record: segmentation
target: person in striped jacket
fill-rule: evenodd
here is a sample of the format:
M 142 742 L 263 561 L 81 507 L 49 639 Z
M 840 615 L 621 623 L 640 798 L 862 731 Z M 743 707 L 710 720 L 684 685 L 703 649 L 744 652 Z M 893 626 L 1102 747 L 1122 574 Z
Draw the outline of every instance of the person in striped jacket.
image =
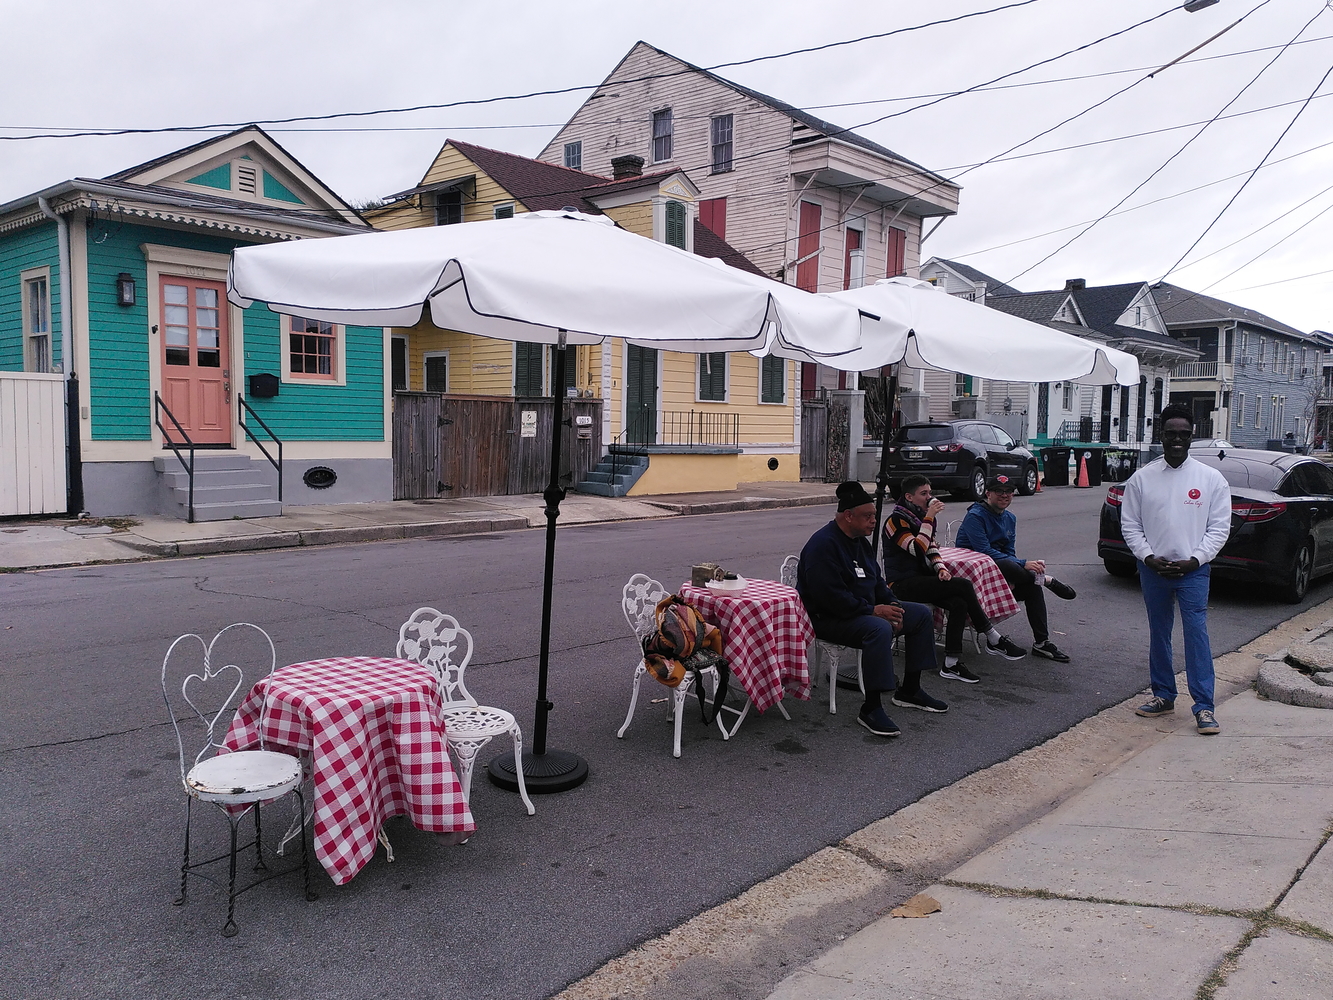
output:
M 979 679 L 961 660 L 963 630 L 969 617 L 978 634 L 985 637 L 987 651 L 1011 659 L 1023 658 L 1025 652 L 995 628 L 980 605 L 972 581 L 953 577 L 943 563 L 935 538 L 937 516 L 944 508 L 943 502 L 933 497 L 930 480 L 922 475 L 909 475 L 901 482 L 899 500 L 884 524 L 885 577 L 895 596 L 902 600 L 932 604 L 948 612 L 945 636 L 945 661 L 941 677 L 975 684 Z

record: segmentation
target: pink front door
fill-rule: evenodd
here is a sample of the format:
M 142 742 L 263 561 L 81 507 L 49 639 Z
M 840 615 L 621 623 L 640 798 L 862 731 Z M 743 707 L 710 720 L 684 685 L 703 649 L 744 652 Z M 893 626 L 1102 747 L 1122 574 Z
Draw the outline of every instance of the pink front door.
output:
M 192 441 L 197 444 L 232 444 L 231 384 L 225 289 L 221 283 L 174 276 L 163 276 L 160 281 L 162 365 L 162 396 L 164 403 Z M 174 423 L 163 414 L 163 422 L 170 440 L 182 443 Z

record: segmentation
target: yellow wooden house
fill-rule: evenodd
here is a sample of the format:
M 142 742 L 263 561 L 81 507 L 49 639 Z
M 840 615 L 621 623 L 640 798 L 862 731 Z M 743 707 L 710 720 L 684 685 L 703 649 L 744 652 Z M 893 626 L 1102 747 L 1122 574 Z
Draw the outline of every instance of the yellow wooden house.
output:
M 579 489 L 637 495 L 734 489 L 739 482 L 799 480 L 800 405 L 795 364 L 776 358 L 759 359 L 745 353 L 699 355 L 642 348 L 616 340 L 571 349 L 565 387 L 555 387 L 552 347 L 506 342 L 438 329 L 425 319 L 415 327 L 392 332 L 394 390 L 490 396 L 572 396 L 600 400 L 602 451 L 635 454 L 637 481 L 615 490 L 579 483 Z M 644 175 L 640 156 L 613 159 L 610 178 L 448 139 L 417 186 L 389 197 L 382 208 L 364 213 L 373 226 L 386 230 L 507 218 L 529 211 L 570 209 L 608 216 L 626 230 L 762 275 L 757 267 L 699 220 L 698 187 L 678 168 Z

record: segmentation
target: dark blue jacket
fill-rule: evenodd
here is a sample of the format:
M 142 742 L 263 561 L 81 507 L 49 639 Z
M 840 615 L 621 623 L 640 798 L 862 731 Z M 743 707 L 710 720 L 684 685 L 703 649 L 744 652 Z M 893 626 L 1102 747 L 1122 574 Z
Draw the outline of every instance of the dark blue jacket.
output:
M 812 536 L 802 550 L 798 572 L 797 589 L 811 618 L 849 619 L 872 614 L 877 604 L 897 604 L 885 582 L 866 538 L 850 538 L 840 529 L 835 521 L 831 521 Z M 863 575 L 857 576 L 858 567 Z
M 995 560 L 1013 560 L 1024 566 L 1025 561 L 1016 556 L 1016 517 L 1009 509 L 997 514 L 983 502 L 976 502 L 970 506 L 957 531 L 956 546 L 982 552 Z

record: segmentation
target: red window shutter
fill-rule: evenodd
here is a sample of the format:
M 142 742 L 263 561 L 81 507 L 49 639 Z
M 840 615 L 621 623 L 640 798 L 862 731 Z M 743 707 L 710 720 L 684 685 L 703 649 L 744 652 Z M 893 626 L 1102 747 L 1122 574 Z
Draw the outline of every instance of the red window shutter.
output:
M 699 219 L 702 224 L 721 239 L 726 240 L 726 197 L 703 200 L 699 201 Z
M 887 250 L 887 264 L 886 277 L 892 277 L 905 275 L 906 231 L 892 227 L 888 229 Z
M 801 201 L 798 230 L 797 259 L 809 257 L 797 266 L 796 283 L 798 288 L 815 293 L 818 289 L 819 275 L 819 267 L 818 250 L 820 246 L 822 210 L 820 205 Z
M 812 363 L 801 363 L 800 378 L 801 395 L 803 399 L 813 399 L 816 394 L 817 365 Z
M 850 289 L 850 280 L 852 272 L 852 252 L 861 249 L 861 241 L 862 235 L 860 231 L 849 228 L 846 231 L 844 263 L 844 282 L 843 286 L 844 290 Z

